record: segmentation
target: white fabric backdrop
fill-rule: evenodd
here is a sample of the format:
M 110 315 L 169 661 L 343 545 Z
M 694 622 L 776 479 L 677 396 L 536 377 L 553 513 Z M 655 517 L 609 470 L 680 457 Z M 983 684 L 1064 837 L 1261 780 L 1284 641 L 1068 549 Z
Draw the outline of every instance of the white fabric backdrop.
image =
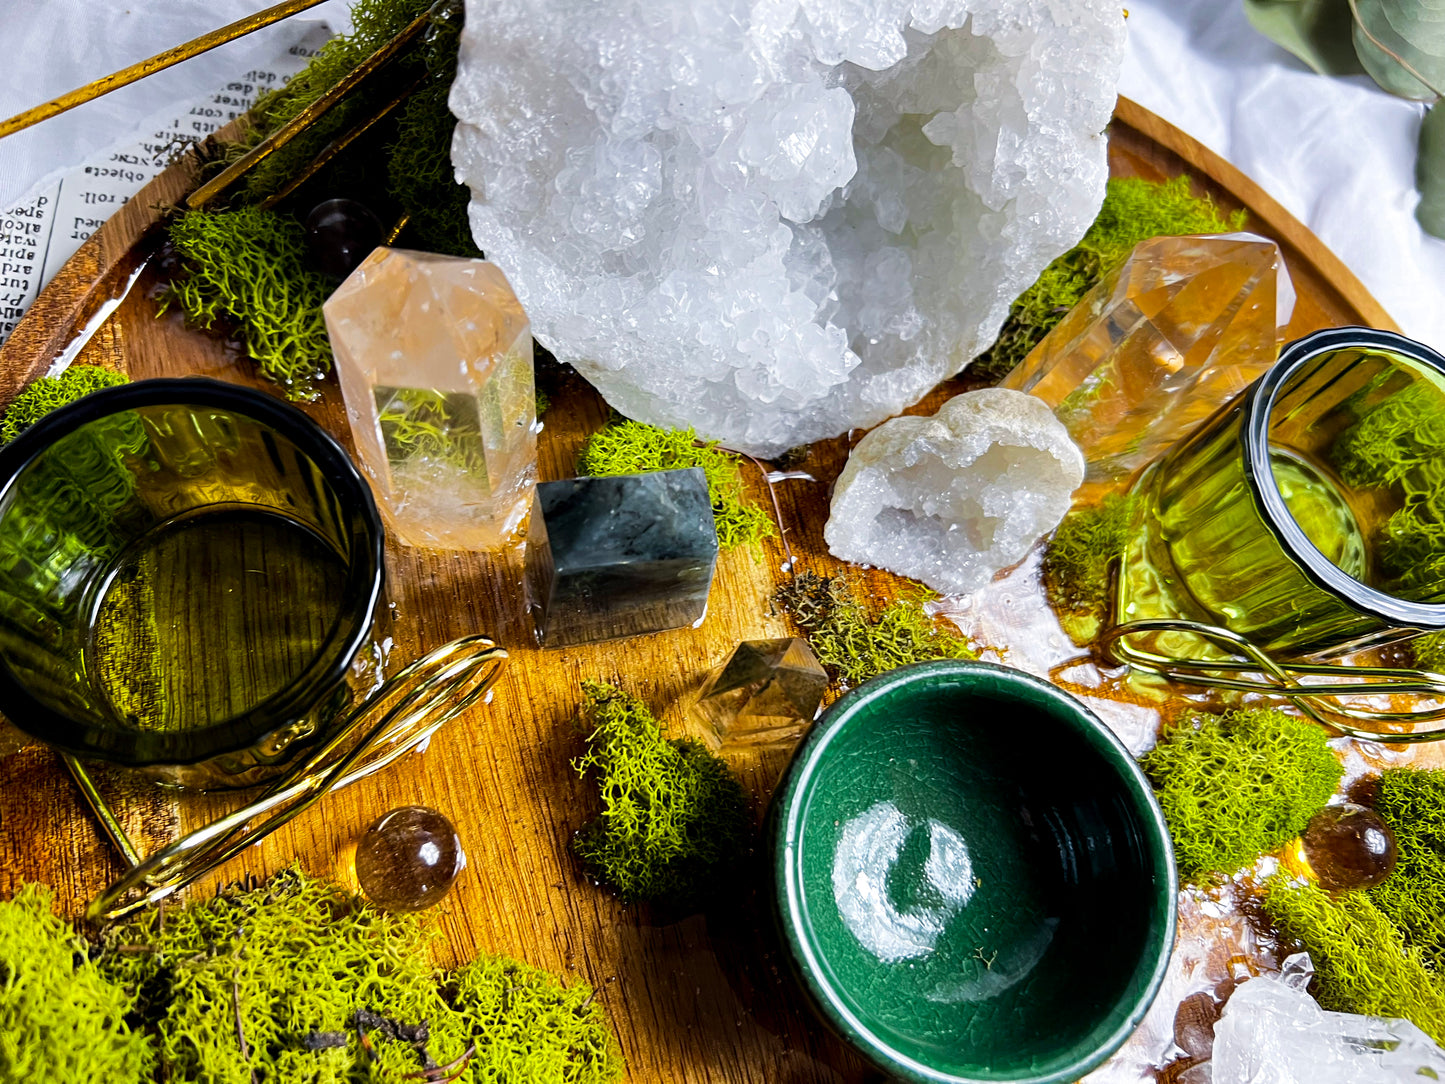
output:
M 1380 92 L 1366 77 L 1344 80 L 1317 76 L 1250 28 L 1236 0 L 1128 0 L 1130 44 L 1120 89 L 1231 160 L 1301 219 L 1348 264 L 1409 334 L 1445 350 L 1445 242 L 1425 236 L 1413 220 L 1415 142 L 1422 108 Z M 8 116 L 96 77 L 267 5 L 257 0 L 2 0 L 6 58 L 0 81 L 0 117 Z M 45 176 L 119 140 L 139 121 L 177 98 L 203 93 L 244 72 L 275 46 L 263 32 L 0 142 L 0 207 L 7 207 Z M 346 23 L 344 0 L 330 0 L 302 18 L 325 18 L 338 28 Z

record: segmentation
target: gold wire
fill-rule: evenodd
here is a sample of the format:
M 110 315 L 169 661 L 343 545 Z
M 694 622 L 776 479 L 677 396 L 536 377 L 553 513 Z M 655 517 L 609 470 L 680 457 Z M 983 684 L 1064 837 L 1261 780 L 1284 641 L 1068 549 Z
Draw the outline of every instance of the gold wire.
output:
M 0 122 L 0 139 L 176 64 L 189 59 L 319 4 L 323 0 L 285 0 L 280 3 L 115 72 Z

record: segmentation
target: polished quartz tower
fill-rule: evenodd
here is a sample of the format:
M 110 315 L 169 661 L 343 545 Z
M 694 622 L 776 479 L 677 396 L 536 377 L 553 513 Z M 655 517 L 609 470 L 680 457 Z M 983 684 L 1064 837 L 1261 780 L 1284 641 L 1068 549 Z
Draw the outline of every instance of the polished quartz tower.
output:
M 489 550 L 507 545 L 517 533 L 528 509 L 536 470 L 536 424 L 530 324 L 503 273 L 487 261 L 380 247 L 374 250 L 325 303 L 324 311 L 356 450 L 390 529 L 405 544 L 430 548 Z
M 584 477 L 540 484 L 530 524 L 526 556 L 526 587 L 539 641 L 547 647 L 634 636 L 697 624 L 704 616 L 719 549 L 706 477 L 701 468 L 693 468 L 599 478 Z
M 711 672 L 689 711 L 710 748 L 781 748 L 793 745 L 812 723 L 828 685 L 828 676 L 805 640 L 797 637 L 742 641 L 726 661 Z

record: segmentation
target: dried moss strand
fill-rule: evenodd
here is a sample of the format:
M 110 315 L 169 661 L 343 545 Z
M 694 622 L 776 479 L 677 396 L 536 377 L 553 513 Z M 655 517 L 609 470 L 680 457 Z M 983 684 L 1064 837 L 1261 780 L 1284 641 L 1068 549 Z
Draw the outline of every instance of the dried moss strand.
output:
M 773 594 L 773 601 L 784 609 L 803 632 L 815 654 L 832 678 L 850 687 L 904 665 L 938 659 L 975 659 L 979 657 L 966 640 L 926 614 L 922 605 L 930 595 L 923 593 L 894 601 L 874 616 L 859 598 L 851 582 L 843 577 L 822 577 L 805 572 Z

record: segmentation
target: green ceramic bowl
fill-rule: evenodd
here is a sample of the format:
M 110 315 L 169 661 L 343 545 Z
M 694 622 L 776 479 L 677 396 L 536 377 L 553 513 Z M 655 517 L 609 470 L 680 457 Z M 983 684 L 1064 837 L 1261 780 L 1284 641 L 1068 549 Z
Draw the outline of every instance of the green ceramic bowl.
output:
M 920 1082 L 1071 1082 L 1106 1060 L 1138 1025 L 1160 986 L 1174 941 L 1177 880 L 1166 826 L 1150 787 L 1127 750 L 1088 708 L 1048 683 L 1014 669 L 982 663 L 942 661 L 903 668 L 864 684 L 832 705 L 801 746 L 774 797 L 769 829 L 775 875 L 775 917 L 801 983 L 826 1021 L 893 1078 Z

